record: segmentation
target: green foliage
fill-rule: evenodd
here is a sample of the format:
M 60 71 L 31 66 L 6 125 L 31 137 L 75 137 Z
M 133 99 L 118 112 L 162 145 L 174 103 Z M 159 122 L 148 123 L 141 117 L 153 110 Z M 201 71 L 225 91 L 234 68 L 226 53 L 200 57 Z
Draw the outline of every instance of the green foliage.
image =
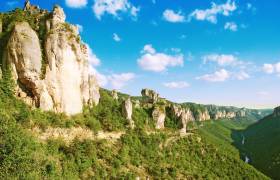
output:
M 269 176 L 274 179 L 280 179 L 280 173 L 279 175 L 280 165 L 280 148 L 279 144 L 280 138 L 280 122 L 279 117 L 274 117 L 271 115 L 250 126 L 244 130 L 235 132 L 240 136 L 244 136 L 245 140 L 244 146 L 240 137 L 235 143 L 240 149 L 240 151 L 243 156 L 247 155 L 250 159 L 250 163 L 265 174 Z

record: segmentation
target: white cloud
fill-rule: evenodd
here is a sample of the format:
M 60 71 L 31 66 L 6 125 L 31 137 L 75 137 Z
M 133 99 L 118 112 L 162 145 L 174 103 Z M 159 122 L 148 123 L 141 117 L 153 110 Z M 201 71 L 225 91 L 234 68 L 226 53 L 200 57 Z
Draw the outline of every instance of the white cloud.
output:
M 146 44 L 141 52 L 142 53 L 148 53 L 152 54 L 156 53 L 156 51 L 152 46 L 151 44 L 147 44 L 147 46 Z
M 155 49 L 151 46 L 153 45 L 145 45 L 142 51 L 140 51 L 144 54 L 137 60 L 138 64 L 143 70 L 157 72 L 161 72 L 167 70 L 168 67 L 183 66 L 184 62 L 183 58 L 185 57 L 182 54 L 170 55 L 162 53 L 157 53 Z
M 119 19 L 120 19 L 119 14 L 120 13 L 128 12 L 133 18 L 137 17 L 138 13 L 140 10 L 140 8 L 138 7 L 133 6 L 128 0 L 95 0 L 95 2 L 92 8 L 94 12 L 97 19 L 101 20 L 101 17 L 106 13 L 111 15 Z
M 174 23 L 183 22 L 185 21 L 185 18 L 179 10 L 179 12 L 175 12 L 172 10 L 168 9 L 163 12 L 163 17 L 166 21 Z
M 280 75 L 280 62 L 279 62 L 275 64 L 264 64 L 263 67 L 263 71 L 268 74 L 271 74 L 276 73 L 279 77 Z
M 274 65 L 270 64 L 264 64 L 263 67 L 263 71 L 268 74 L 270 74 L 274 73 Z
M 83 26 L 79 24 L 76 24 L 77 28 L 78 28 L 78 32 L 79 34 L 83 32 Z
M 108 75 L 108 80 L 111 85 L 113 89 L 120 89 L 124 87 L 124 86 L 128 84 L 127 83 L 135 78 L 135 74 L 133 73 L 123 73 L 119 74 L 113 74 L 109 76 Z
M 97 80 L 99 85 L 102 87 L 106 86 L 108 84 L 108 80 L 106 76 L 103 74 L 102 74 L 96 70 L 93 66 L 90 66 L 89 68 L 89 72 L 90 74 L 95 76 Z
M 93 53 L 93 51 L 88 44 L 86 44 L 87 50 L 88 48 L 88 53 L 89 61 L 90 65 L 94 67 L 99 66 L 101 62 L 99 58 Z
M 113 40 L 117 42 L 120 42 L 121 40 L 121 39 L 118 34 L 114 33 L 113 34 Z
M 247 73 L 243 71 L 240 72 L 235 74 L 235 78 L 239 80 L 243 80 L 251 78 L 249 77 L 251 76 Z
M 86 6 L 88 2 L 87 0 L 66 0 L 66 4 L 68 7 L 75 8 L 81 8 Z
M 237 7 L 234 1 L 229 0 L 224 4 L 218 5 L 212 2 L 212 5 L 210 9 L 202 10 L 197 9 L 190 14 L 188 18 L 190 22 L 193 18 L 194 19 L 201 21 L 208 21 L 215 24 L 217 23 L 217 15 L 229 16 L 230 14 L 231 13 L 237 9 Z
M 176 89 L 176 88 L 179 89 L 188 87 L 191 85 L 188 83 L 183 81 L 180 81 L 176 82 L 169 82 L 163 83 L 164 86 L 169 88 Z
M 238 27 L 236 23 L 232 22 L 227 22 L 224 27 L 225 30 L 236 31 L 238 30 Z
M 220 66 L 233 66 L 239 64 L 243 63 L 242 62 L 238 60 L 238 58 L 233 55 L 229 54 L 210 54 L 202 57 L 204 65 L 205 64 L 208 62 L 215 62 Z
M 223 82 L 230 78 L 230 74 L 227 70 L 223 69 L 222 69 L 218 71 L 217 71 L 212 74 L 206 74 L 202 76 L 195 78 L 198 80 L 202 80 L 210 82 Z

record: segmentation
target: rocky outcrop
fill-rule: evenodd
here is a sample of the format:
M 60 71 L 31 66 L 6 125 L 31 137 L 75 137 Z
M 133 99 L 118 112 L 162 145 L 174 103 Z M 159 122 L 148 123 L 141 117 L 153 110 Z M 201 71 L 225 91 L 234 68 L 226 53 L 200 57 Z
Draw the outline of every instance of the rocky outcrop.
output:
M 118 94 L 117 90 L 113 90 L 112 89 L 111 94 L 114 100 L 118 100 Z
M 235 118 L 236 117 L 236 113 L 234 112 L 227 112 L 226 117 L 226 118 L 231 119 Z
M 165 108 L 164 106 L 158 106 L 154 107 L 152 114 L 153 119 L 155 123 L 155 128 L 158 129 L 164 129 L 164 124 L 166 115 Z
M 236 117 L 245 117 L 246 115 L 246 111 L 242 109 L 237 112 L 236 113 Z
M 139 100 L 135 100 L 134 102 L 133 100 L 134 108 L 140 108 L 141 106 L 140 101 Z
M 195 119 L 193 115 L 193 114 L 190 109 L 186 108 L 182 108 L 181 106 L 172 104 L 171 106 L 171 110 L 173 115 L 173 118 L 178 120 L 180 125 L 180 134 L 185 134 L 187 129 L 187 126 L 188 122 L 196 120 Z
M 216 120 L 221 119 L 226 117 L 226 112 L 224 111 L 217 111 L 214 116 L 215 121 Z
M 184 109 L 183 109 L 181 114 L 180 117 L 180 132 L 181 134 L 185 134 L 187 130 L 187 126 L 188 122 L 193 121 L 194 121 L 194 117 L 193 114 L 190 109 L 186 108 Z
M 198 119 L 196 120 L 200 121 L 204 121 L 209 120 L 211 119 L 209 113 L 207 109 L 203 111 L 200 111 L 199 109 L 198 114 L 198 118 L 197 116 Z
M 225 118 L 230 119 L 232 119 L 236 117 L 238 113 L 232 111 L 228 112 L 227 113 L 224 109 L 223 111 L 217 111 L 214 116 L 215 121 L 216 120 Z
M 275 107 L 273 114 L 274 117 L 280 117 L 280 106 L 276 108 Z
M 74 26 L 69 25 L 65 23 L 65 15 L 62 8 L 56 6 L 50 15 L 50 19 L 46 20 L 46 35 L 44 45 L 41 47 L 40 41 L 36 32 L 30 26 L 27 22 L 17 23 L 11 35 L 6 48 L 3 59 L 5 68 L 10 68 L 12 72 L 12 76 L 16 83 L 16 92 L 17 96 L 29 104 L 48 111 L 63 112 L 69 115 L 76 114 L 82 112 L 83 105 L 94 105 L 98 104 L 99 98 L 99 87 L 96 78 L 89 74 L 88 50 L 85 45 L 81 44 L 78 40 L 79 38 Z
M 159 94 L 152 90 L 148 89 L 144 89 L 141 91 L 142 97 L 144 102 L 149 103 L 155 103 L 157 102 L 159 98 Z
M 2 33 L 2 20 L 0 18 L 0 33 Z
M 123 116 L 127 119 L 131 128 L 133 129 L 135 126 L 133 119 L 132 120 L 133 105 L 130 98 L 129 98 L 123 102 L 122 107 Z

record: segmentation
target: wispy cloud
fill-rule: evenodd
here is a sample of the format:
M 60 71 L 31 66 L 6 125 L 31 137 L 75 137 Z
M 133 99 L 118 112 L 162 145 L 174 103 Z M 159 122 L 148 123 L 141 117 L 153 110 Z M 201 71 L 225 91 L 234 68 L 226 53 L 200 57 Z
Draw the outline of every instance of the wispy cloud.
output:
M 238 59 L 237 57 L 231 54 L 209 54 L 202 57 L 202 59 L 204 64 L 209 63 L 207 62 L 212 62 L 216 63 L 220 66 L 234 66 L 238 65 L 243 64 L 243 62 L 239 60 Z
M 202 80 L 210 82 L 223 82 L 230 78 L 230 73 L 226 70 L 224 69 L 220 69 L 222 70 L 217 71 L 212 74 L 207 74 L 200 76 L 195 79 L 199 80 Z
M 113 40 L 117 42 L 120 42 L 121 40 L 121 39 L 118 34 L 114 33 L 113 34 Z
M 190 84 L 186 82 L 182 81 L 177 81 L 179 82 L 169 82 L 163 83 L 164 86 L 168 88 L 175 89 L 180 89 L 190 87 Z
M 188 16 L 188 20 L 190 21 L 193 19 L 195 19 L 199 21 L 208 21 L 215 24 L 217 23 L 217 16 L 219 15 L 228 16 L 237 9 L 237 7 L 234 1 L 229 0 L 224 4 L 222 4 L 218 5 L 212 2 L 212 4 L 211 8 L 203 10 L 197 9 L 194 11 Z
M 236 23 L 234 22 L 227 22 L 224 27 L 225 30 L 235 31 L 234 32 L 238 30 L 238 27 Z

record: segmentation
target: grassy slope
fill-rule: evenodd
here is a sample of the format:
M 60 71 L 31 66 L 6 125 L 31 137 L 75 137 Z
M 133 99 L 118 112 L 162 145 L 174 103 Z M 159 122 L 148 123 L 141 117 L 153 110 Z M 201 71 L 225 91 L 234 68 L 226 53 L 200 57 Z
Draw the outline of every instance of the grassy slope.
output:
M 239 159 L 237 154 L 231 153 L 230 146 L 225 149 L 213 142 L 199 131 L 194 130 L 193 134 L 184 138 L 180 138 L 175 134 L 173 129 L 167 129 L 163 132 L 148 135 L 145 131 L 147 129 L 155 131 L 150 123 L 149 112 L 143 109 L 137 110 L 134 115 L 135 122 L 140 128 L 133 131 L 126 131 L 125 135 L 115 143 L 104 140 L 88 141 L 76 141 L 68 146 L 62 141 L 51 139 L 44 143 L 39 141 L 29 133 L 29 129 L 35 126 L 39 126 L 43 128 L 50 126 L 61 127 L 82 126 L 90 128 L 94 131 L 97 131 L 91 126 L 98 125 L 99 129 L 112 130 L 126 130 L 126 123 L 119 117 L 120 109 L 118 104 L 114 104 L 112 99 L 104 92 L 102 92 L 102 98 L 99 106 L 92 110 L 88 109 L 83 114 L 70 118 L 52 113 L 45 113 L 38 110 L 33 110 L 11 96 L 7 95 L 0 89 L 0 144 L 1 148 L 0 153 L 0 175 L 1 179 L 12 178 L 35 179 L 49 178 L 52 179 L 59 178 L 74 179 L 81 178 L 83 179 L 95 176 L 96 179 L 101 178 L 117 178 L 134 179 L 138 176 L 144 177 L 148 176 L 159 179 L 177 179 L 181 178 L 200 179 L 215 179 L 219 178 L 238 179 L 266 179 L 266 177 L 256 170 Z M 107 120 L 113 116 L 115 118 Z
M 280 117 L 275 117 L 269 116 L 250 126 L 244 131 L 242 131 L 246 139 L 244 147 L 241 151 L 249 155 L 252 164 L 258 169 L 269 176 L 275 179 L 280 179 L 280 142 Z

